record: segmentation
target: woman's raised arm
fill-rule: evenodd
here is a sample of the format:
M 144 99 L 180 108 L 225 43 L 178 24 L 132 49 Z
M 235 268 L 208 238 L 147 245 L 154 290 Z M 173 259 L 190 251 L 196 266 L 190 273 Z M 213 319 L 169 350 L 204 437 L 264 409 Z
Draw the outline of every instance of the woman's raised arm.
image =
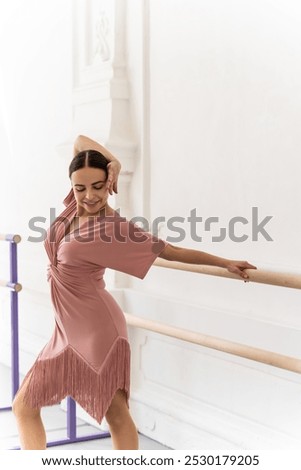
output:
M 74 143 L 74 155 L 82 151 L 87 150 L 94 150 L 98 151 L 104 155 L 110 163 L 107 165 L 108 171 L 107 187 L 110 194 L 113 194 L 113 190 L 117 194 L 117 189 L 118 177 L 121 169 L 121 165 L 118 159 L 106 148 L 101 144 L 84 135 L 79 135 L 76 139 Z

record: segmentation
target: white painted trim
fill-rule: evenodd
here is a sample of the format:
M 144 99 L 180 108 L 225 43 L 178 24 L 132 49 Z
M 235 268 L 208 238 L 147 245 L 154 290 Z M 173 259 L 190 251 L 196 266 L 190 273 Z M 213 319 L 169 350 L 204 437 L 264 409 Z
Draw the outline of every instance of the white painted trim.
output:
M 163 354 L 171 347 L 176 353 L 176 349 L 187 357 L 202 357 L 202 367 L 216 364 L 218 374 L 234 371 L 238 384 L 246 377 L 256 381 L 254 389 L 262 390 L 266 401 L 268 394 L 275 395 L 273 391 L 280 384 L 279 396 L 272 407 L 287 394 L 288 399 L 296 400 L 297 391 L 301 384 L 301 380 L 299 375 L 219 352 L 180 341 L 176 343 L 173 339 L 142 330 L 129 328 L 129 336 L 132 352 L 132 364 L 130 410 L 138 430 L 145 435 L 175 449 L 197 449 L 201 448 L 214 449 L 293 449 L 300 443 L 301 431 L 299 437 L 295 419 L 288 417 L 295 425 L 291 428 L 291 434 L 286 430 L 281 429 L 281 422 L 277 427 L 259 420 L 246 410 L 246 416 L 224 409 L 221 403 L 208 403 L 203 399 L 197 399 L 191 394 L 187 394 L 184 389 L 175 388 L 157 380 L 159 375 L 145 374 L 143 367 L 143 353 L 154 340 Z M 160 296 L 130 289 L 112 290 L 111 292 L 126 312 L 135 304 L 140 311 L 132 312 L 141 316 L 157 318 L 163 311 L 172 313 L 166 323 L 172 323 L 171 318 L 174 314 L 176 325 L 178 319 L 177 310 L 185 311 L 190 320 L 206 316 L 207 320 L 214 316 L 218 319 L 224 317 L 223 323 L 238 324 L 239 333 L 243 333 L 243 321 L 252 322 L 255 326 L 254 331 L 265 329 L 278 338 L 281 333 L 290 336 L 291 327 L 264 322 L 257 318 L 252 318 L 247 311 L 243 313 L 211 308 L 207 306 L 190 305 Z M 85 420 L 84 416 L 79 412 L 79 416 Z M 249 406 L 257 406 L 255 402 Z M 219 393 L 224 394 L 222 388 Z
M 150 175 L 151 168 L 150 164 L 151 152 L 150 127 L 150 38 L 149 9 L 149 0 L 143 0 L 142 19 L 142 39 L 143 43 L 142 54 L 143 54 L 142 61 L 142 89 L 143 93 L 142 100 L 142 132 L 141 147 L 142 171 L 141 175 L 142 179 L 143 197 L 143 201 L 142 216 L 149 220 L 151 216 L 150 199 L 151 184 Z
M 99 84 L 98 86 L 92 85 L 94 86 L 83 86 L 73 89 L 73 106 L 79 106 L 83 104 L 89 103 L 93 103 L 110 99 L 110 91 L 109 80 L 108 82 Z
M 293 449 L 300 446 L 300 440 L 294 437 L 276 430 L 271 427 L 252 421 L 217 408 L 209 406 L 205 403 L 201 403 L 188 399 L 177 401 L 171 395 L 167 396 L 162 393 L 151 391 L 137 392 L 133 391 L 131 395 L 131 409 L 134 419 L 141 433 L 174 449 L 218 449 L 222 448 L 235 449 Z M 166 429 L 171 430 L 167 434 Z

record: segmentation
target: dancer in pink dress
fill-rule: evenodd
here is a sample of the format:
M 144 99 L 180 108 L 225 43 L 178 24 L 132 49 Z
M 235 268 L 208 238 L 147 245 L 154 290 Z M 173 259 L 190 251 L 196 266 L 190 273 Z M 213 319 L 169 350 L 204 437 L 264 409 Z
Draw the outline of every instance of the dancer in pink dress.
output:
M 75 143 L 75 155 L 69 167 L 69 176 L 73 186 L 63 202 L 66 207 L 49 228 L 44 243 L 49 259 L 47 274 L 55 316 L 55 326 L 52 336 L 41 352 L 24 379 L 14 401 L 13 408 L 17 421 L 22 449 L 44 449 L 46 445 L 45 431 L 40 415 L 41 407 L 56 404 L 70 394 L 89 414 L 100 423 L 105 416 L 110 429 L 114 449 L 138 449 L 138 437 L 137 430 L 129 411 L 130 383 L 130 349 L 125 318 L 121 309 L 106 288 L 103 276 L 106 268 L 117 270 L 143 279 L 157 257 L 188 263 L 222 266 L 246 279 L 248 276 L 244 269 L 257 269 L 245 261 L 228 260 L 195 250 L 176 247 L 143 230 L 114 211 L 107 203 L 109 193 L 117 192 L 117 183 L 120 167 L 118 160 L 104 147 L 84 136 L 79 136 Z

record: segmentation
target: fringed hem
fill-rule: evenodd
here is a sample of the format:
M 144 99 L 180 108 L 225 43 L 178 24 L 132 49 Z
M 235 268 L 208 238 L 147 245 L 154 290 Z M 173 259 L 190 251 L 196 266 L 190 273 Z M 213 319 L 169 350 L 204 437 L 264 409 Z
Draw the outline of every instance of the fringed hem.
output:
M 38 358 L 26 376 L 30 377 L 24 395 L 24 400 L 27 405 L 33 408 L 39 408 L 56 404 L 63 400 L 66 396 L 70 396 L 92 416 L 99 424 L 105 415 L 117 390 L 122 389 L 126 394 L 127 405 L 129 408 L 130 386 L 130 346 L 127 339 L 119 337 L 113 345 L 100 371 L 93 369 L 71 346 L 67 346 L 61 354 L 51 359 L 42 360 Z

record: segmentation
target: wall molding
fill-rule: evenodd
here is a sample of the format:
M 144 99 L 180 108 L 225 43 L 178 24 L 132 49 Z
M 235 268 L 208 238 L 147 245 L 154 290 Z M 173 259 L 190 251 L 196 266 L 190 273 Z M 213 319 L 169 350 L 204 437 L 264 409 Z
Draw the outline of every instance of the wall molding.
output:
M 300 394 L 301 376 L 293 373 L 206 348 L 180 341 L 144 330 L 129 327 L 132 356 L 131 408 L 134 420 L 140 432 L 174 449 L 192 448 L 283 449 L 294 448 L 301 439 L 299 422 L 301 418 L 300 405 Z M 231 330 L 236 338 L 241 337 L 243 342 L 256 345 L 259 336 L 261 341 L 266 339 L 272 350 L 276 350 L 277 338 L 287 338 L 292 344 L 287 346 L 288 350 L 298 344 L 298 332 L 287 326 L 264 322 L 245 313 L 233 312 L 206 306 L 189 304 L 158 295 L 132 289 L 124 289 L 123 311 L 179 327 L 186 328 L 206 334 L 211 334 L 223 337 L 223 332 L 231 340 Z
M 143 193 L 143 201 L 142 214 L 147 220 L 151 220 L 151 181 L 150 177 L 151 169 L 150 159 L 151 161 L 150 114 L 151 86 L 150 73 L 150 14 L 149 0 L 143 0 L 142 15 L 142 84 L 142 134 L 141 145 L 142 167 L 141 173 Z
M 132 352 L 131 367 L 131 387 L 130 410 L 139 432 L 173 449 L 280 449 L 293 449 L 300 444 L 301 434 L 299 423 L 300 417 L 300 391 L 301 379 L 299 375 L 198 346 L 176 340 L 143 330 L 129 327 L 129 337 Z M 179 326 L 177 311 L 185 311 L 185 323 L 192 323 L 190 330 L 197 327 L 192 325 L 195 318 L 203 316 L 206 323 L 215 312 L 217 318 L 223 318 L 224 325 L 235 320 L 235 314 L 231 317 L 231 312 L 209 309 L 205 306 L 190 305 L 155 294 L 150 294 L 132 289 L 115 289 L 110 291 L 126 312 Z M 272 334 L 281 334 L 290 336 L 290 329 L 276 324 L 270 326 Z M 78 416 L 91 424 L 97 424 L 80 409 Z M 234 405 L 231 401 L 241 399 L 246 402 L 248 406 Z M 253 319 L 259 332 L 262 324 L 259 319 Z M 105 420 L 100 428 L 106 430 L 107 426 Z M 242 331 L 243 323 L 238 328 Z M 169 378 L 175 373 L 177 377 Z M 233 386 L 233 397 L 230 392 Z M 174 314 L 175 322 L 171 321 Z
M 185 398 L 180 401 L 163 393 L 146 391 L 142 393 L 133 391 L 131 397 L 131 411 L 140 432 L 150 438 L 158 441 L 162 444 L 175 449 L 266 449 L 294 449 L 300 446 L 300 439 L 254 421 L 246 419 L 232 413 L 227 413 L 217 407 L 210 407 L 205 403 L 193 402 Z

